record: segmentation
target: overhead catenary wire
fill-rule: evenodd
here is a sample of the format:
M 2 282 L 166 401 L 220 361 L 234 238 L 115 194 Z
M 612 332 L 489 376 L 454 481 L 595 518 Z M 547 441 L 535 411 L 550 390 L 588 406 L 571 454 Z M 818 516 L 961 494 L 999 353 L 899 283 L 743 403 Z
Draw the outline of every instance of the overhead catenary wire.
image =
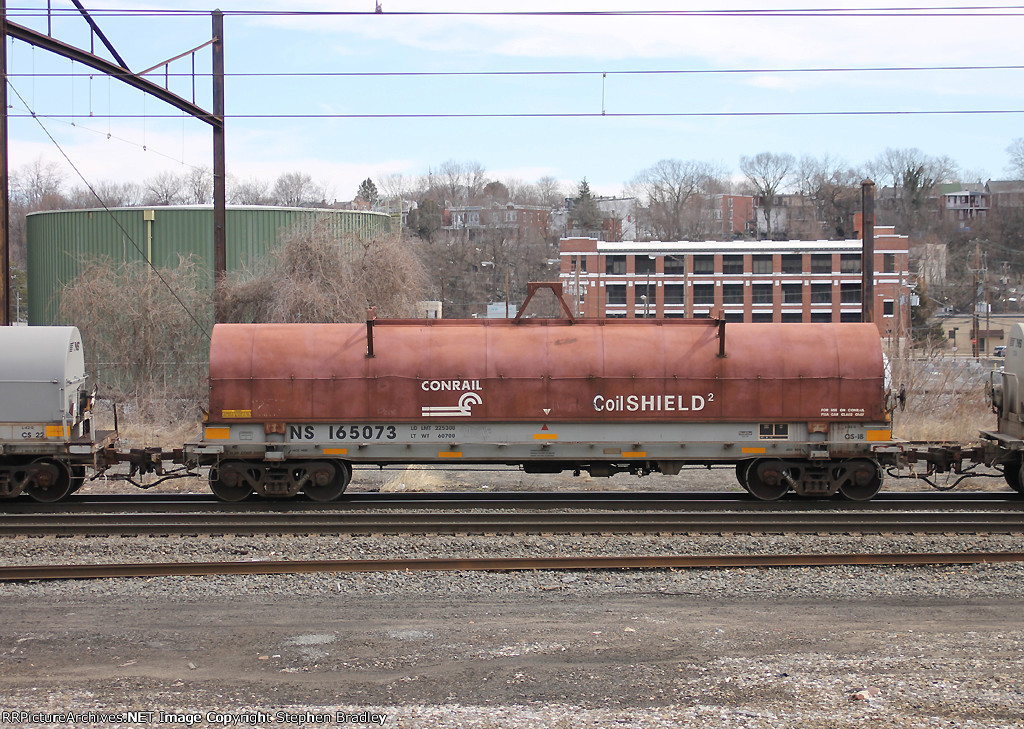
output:
M 639 112 L 507 112 L 479 113 L 460 112 L 382 113 L 251 113 L 225 114 L 224 118 L 230 120 L 264 119 L 273 120 L 317 119 L 483 119 L 506 118 L 524 119 L 569 118 L 732 118 L 755 117 L 814 117 L 843 116 L 927 116 L 950 115 L 1009 115 L 1024 114 L 1024 108 L 1007 109 L 865 110 L 775 111 Z M 110 118 L 121 119 L 178 119 L 176 114 L 115 114 Z M 9 114 L 9 118 L 66 118 L 68 114 L 46 114 L 29 112 L 24 114 Z
M 972 71 L 1024 70 L 1024 64 L 976 64 L 972 65 L 835 67 L 811 67 L 803 68 L 785 67 L 745 68 L 585 70 L 581 69 L 549 70 L 461 71 L 301 71 L 282 72 L 270 71 L 226 72 L 224 78 L 353 78 L 394 77 L 459 77 L 548 76 L 683 75 L 723 75 L 855 73 L 900 72 L 933 72 Z M 80 78 L 92 75 L 87 73 L 69 74 L 57 72 L 37 73 L 9 73 L 9 77 L 26 77 L 31 75 L 42 78 Z M 211 72 L 168 72 L 162 75 L 172 78 L 211 77 Z M 113 77 L 134 75 L 126 72 L 108 74 Z
M 225 16 L 254 17 L 440 17 L 535 17 L 541 18 L 562 17 L 572 18 L 585 17 L 647 17 L 664 18 L 725 17 L 800 17 L 823 18 L 869 17 L 1000 17 L 1024 15 L 1024 5 L 992 5 L 980 6 L 960 5 L 934 6 L 883 6 L 863 8 L 846 7 L 731 9 L 655 10 L 630 9 L 626 10 L 475 10 L 453 11 L 418 10 L 385 11 L 379 13 L 375 10 L 267 10 L 245 9 L 222 11 Z M 190 9 L 118 8 L 97 8 L 89 11 L 92 16 L 115 17 L 147 16 L 152 17 L 174 17 L 207 16 L 210 12 Z M 8 14 L 23 17 L 44 17 L 62 15 L 78 15 L 77 8 L 52 8 L 45 11 L 39 8 L 8 8 Z

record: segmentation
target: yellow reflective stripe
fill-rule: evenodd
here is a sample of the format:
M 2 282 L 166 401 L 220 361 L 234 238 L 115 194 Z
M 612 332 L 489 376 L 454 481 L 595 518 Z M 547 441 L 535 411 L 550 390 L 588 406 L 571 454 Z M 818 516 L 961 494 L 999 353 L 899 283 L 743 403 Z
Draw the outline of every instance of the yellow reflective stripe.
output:
M 205 430 L 205 440 L 221 440 L 230 438 L 230 427 L 207 427 Z
M 867 441 L 886 441 L 891 440 L 891 430 L 867 430 L 866 437 Z

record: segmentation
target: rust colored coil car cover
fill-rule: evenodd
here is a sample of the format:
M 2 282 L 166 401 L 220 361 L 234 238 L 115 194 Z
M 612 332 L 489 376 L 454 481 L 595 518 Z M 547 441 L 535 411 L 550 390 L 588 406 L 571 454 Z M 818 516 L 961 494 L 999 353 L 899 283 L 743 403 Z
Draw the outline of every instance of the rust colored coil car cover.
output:
M 517 421 L 608 422 L 831 420 L 884 421 L 884 367 L 879 335 L 874 324 L 725 324 L 725 357 L 720 357 L 719 323 L 708 320 L 595 321 L 529 320 L 517 323 L 509 320 L 377 320 L 372 329 L 373 358 L 368 357 L 368 327 L 364 324 L 224 324 L 214 327 L 210 357 L 210 422 L 513 422 Z

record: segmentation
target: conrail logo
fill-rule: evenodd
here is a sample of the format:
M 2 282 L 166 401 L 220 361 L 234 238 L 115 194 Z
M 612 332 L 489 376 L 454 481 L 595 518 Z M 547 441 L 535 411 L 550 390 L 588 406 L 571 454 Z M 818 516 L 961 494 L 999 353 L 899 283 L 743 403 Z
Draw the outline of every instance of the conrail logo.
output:
M 421 382 L 421 389 L 426 392 L 438 392 L 449 391 L 462 392 L 457 404 L 452 406 L 421 406 L 421 415 L 425 417 L 468 417 L 472 415 L 472 406 L 482 404 L 483 400 L 480 394 L 476 390 L 482 390 L 480 380 L 429 380 Z
M 479 380 L 429 380 L 421 382 L 421 390 L 426 391 L 474 391 L 482 389 Z

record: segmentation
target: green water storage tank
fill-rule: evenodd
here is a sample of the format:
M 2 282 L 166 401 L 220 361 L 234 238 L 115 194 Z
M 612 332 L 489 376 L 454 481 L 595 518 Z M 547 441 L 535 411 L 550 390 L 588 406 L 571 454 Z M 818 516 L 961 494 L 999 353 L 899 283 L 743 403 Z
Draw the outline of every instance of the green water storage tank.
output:
M 194 256 L 213 271 L 213 206 L 167 206 L 49 211 L 32 213 L 27 216 L 29 324 L 48 325 L 57 322 L 60 291 L 79 274 L 84 261 L 100 257 L 125 262 L 151 260 L 156 267 L 177 267 L 180 256 Z M 304 225 L 312 225 L 323 220 L 338 233 L 366 240 L 390 232 L 391 219 L 387 214 L 367 211 L 256 206 L 229 206 L 226 215 L 226 251 L 228 272 L 252 266 L 267 254 L 282 234 Z

